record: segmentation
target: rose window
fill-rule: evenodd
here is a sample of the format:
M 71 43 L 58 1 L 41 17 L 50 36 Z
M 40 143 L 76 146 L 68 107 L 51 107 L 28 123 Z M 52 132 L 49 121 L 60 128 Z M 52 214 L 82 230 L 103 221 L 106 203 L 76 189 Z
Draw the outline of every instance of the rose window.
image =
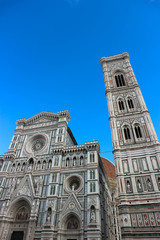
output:
M 72 175 L 66 178 L 65 189 L 67 192 L 79 192 L 82 188 L 83 184 L 83 180 L 81 176 L 79 175 Z
M 40 134 L 36 134 L 38 135 L 35 135 L 29 138 L 26 144 L 25 148 L 28 153 L 38 152 L 43 150 L 46 147 L 47 143 L 47 136 L 43 134 L 44 135 Z

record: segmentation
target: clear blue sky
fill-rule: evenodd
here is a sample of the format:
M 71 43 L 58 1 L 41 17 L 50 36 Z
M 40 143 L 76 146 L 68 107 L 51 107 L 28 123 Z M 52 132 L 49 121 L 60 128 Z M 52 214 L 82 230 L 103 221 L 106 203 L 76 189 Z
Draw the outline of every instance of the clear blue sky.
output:
M 41 0 L 0 0 L 0 78 L 1 82 L 0 107 L 0 155 L 7 151 L 15 128 L 16 119 L 23 118 L 28 118 L 44 110 L 54 112 L 68 109 L 71 116 L 71 121 L 69 125 L 78 143 L 81 144 L 94 139 L 99 140 L 102 154 L 101 155 L 113 161 L 112 150 L 112 146 L 107 106 L 102 70 L 99 62 L 101 57 L 108 56 L 121 53 L 125 51 L 130 53 L 131 63 L 140 86 L 145 100 L 158 135 L 160 138 L 160 96 L 160 63 L 159 59 L 160 53 L 160 0 Z M 111 152 L 103 153 L 107 151 Z

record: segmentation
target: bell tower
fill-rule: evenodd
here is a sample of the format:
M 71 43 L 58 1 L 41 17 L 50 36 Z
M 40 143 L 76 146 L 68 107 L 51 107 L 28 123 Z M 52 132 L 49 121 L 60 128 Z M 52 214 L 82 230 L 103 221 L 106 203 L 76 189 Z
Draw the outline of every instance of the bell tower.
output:
M 113 150 L 116 168 L 119 198 L 119 207 L 122 239 L 154 239 L 160 235 L 160 145 L 147 108 L 137 81 L 131 66 L 128 53 L 124 53 L 114 56 L 101 58 L 100 62 L 103 70 L 106 95 L 108 106 L 109 116 L 112 138 Z

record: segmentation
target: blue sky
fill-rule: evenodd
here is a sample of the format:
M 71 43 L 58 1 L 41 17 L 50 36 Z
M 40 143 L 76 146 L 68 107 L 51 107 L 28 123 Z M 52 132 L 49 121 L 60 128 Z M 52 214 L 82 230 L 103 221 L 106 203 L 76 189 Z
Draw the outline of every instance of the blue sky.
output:
M 108 158 L 113 161 L 111 136 L 108 118 L 108 114 L 102 70 L 99 62 L 101 57 L 127 52 L 130 53 L 131 63 L 140 86 L 156 130 L 159 138 L 160 136 L 160 110 L 159 106 L 160 102 L 159 94 L 160 84 L 160 0 L 48 0 L 0 0 L 0 78 L 1 82 L 0 107 L 0 155 L 7 151 L 15 128 L 16 119 L 23 118 L 28 118 L 44 110 L 54 112 L 68 109 L 71 116 L 71 121 L 69 125 L 78 143 L 81 144 L 94 139 L 99 141 L 101 149 L 101 155 Z

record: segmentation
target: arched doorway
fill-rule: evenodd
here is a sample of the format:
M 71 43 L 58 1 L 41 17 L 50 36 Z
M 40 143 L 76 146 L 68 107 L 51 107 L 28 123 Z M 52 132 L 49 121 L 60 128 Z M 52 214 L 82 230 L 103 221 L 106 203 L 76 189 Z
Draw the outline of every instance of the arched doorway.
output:
M 79 240 L 83 238 L 81 238 L 83 233 L 83 232 L 81 228 L 81 221 L 79 217 L 74 213 L 71 213 L 69 214 L 63 218 L 62 227 L 63 228 L 62 231 L 61 239 L 64 240 Z
M 9 215 L 11 219 L 10 226 L 8 230 L 8 232 L 9 234 L 7 239 L 12 240 L 25 240 L 27 236 L 29 223 L 31 209 L 29 201 L 28 201 L 25 199 L 19 199 L 12 204 L 8 212 L 8 216 Z
M 13 231 L 12 235 L 11 236 L 11 240 L 23 240 L 24 236 L 24 231 Z

